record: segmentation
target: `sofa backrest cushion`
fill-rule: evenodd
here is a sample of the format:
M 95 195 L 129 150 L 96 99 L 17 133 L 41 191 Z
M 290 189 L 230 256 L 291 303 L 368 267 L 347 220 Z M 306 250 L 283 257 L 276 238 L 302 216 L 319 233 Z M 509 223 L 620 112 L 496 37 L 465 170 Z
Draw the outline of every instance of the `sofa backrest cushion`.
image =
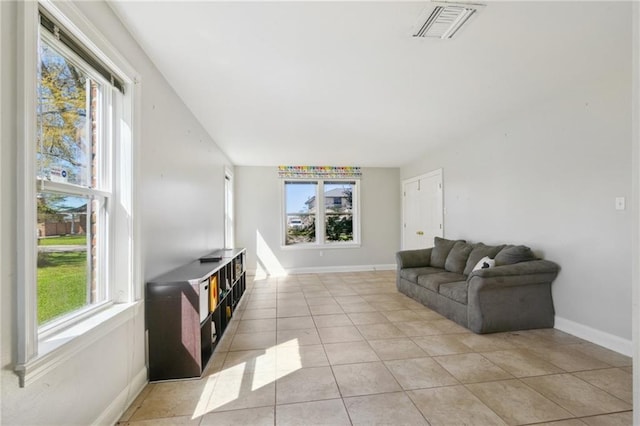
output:
M 505 247 L 504 245 L 496 246 L 488 246 L 482 243 L 477 243 L 470 254 L 463 272 L 464 275 L 469 275 L 478 262 L 484 257 L 488 257 L 492 259 Z
M 508 265 L 537 259 L 529 247 L 522 245 L 518 246 L 507 246 L 498 253 L 495 258 L 496 266 Z
M 457 273 L 462 274 L 464 270 L 470 254 L 475 246 L 469 243 L 461 242 L 456 242 L 453 246 L 446 259 L 445 264 L 445 270 Z
M 435 267 L 441 268 L 445 268 L 445 263 L 448 255 L 451 250 L 456 243 L 457 242 L 466 242 L 463 240 L 450 240 L 438 237 L 434 237 L 434 246 L 431 253 L 431 261 L 430 266 Z

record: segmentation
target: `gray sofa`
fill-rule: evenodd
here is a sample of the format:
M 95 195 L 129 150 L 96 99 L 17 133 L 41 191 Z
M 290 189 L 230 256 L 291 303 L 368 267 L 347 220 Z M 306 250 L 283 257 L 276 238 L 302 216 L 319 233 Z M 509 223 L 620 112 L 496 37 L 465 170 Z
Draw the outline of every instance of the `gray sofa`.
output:
M 551 285 L 559 270 L 558 265 L 550 261 L 537 259 L 528 247 L 511 245 L 489 246 L 479 243 L 472 244 L 462 240 L 453 241 L 436 237 L 434 247 L 425 249 L 401 251 L 396 254 L 397 266 L 397 288 L 401 292 L 476 333 L 486 333 L 554 327 L 554 310 L 551 291 Z

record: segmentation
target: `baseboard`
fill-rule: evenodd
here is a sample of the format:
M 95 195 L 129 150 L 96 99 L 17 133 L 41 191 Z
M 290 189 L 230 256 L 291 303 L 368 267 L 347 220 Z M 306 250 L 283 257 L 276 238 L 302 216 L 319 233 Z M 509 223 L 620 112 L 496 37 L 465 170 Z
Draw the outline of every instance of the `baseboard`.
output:
M 554 328 L 591 342 L 606 348 L 630 357 L 633 355 L 633 342 L 629 340 L 596 329 L 556 316 L 555 317 L 555 324 Z
M 135 375 L 133 379 L 101 414 L 93 424 L 96 425 L 115 425 L 127 409 L 142 391 L 148 382 L 147 368 L 145 366 Z
M 396 264 L 380 264 L 376 265 L 357 265 L 337 266 L 315 267 L 293 268 L 289 268 L 285 269 L 286 275 L 318 273 L 362 272 L 367 271 L 387 271 L 396 269 Z M 256 269 L 247 269 L 247 275 L 252 276 L 256 275 Z
M 386 265 L 382 264 L 380 265 L 357 265 L 339 266 L 317 267 L 293 268 L 286 270 L 290 274 L 297 274 L 320 273 L 328 273 L 351 272 L 378 271 L 396 270 L 396 264 L 388 264 Z

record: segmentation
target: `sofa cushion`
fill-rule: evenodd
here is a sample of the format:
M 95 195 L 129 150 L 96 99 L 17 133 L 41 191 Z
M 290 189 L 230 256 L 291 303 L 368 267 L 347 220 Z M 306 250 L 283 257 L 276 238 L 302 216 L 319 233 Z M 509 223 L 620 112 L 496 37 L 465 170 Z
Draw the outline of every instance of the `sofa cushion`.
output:
M 496 266 L 498 266 L 514 264 L 526 261 L 535 260 L 535 256 L 529 247 L 522 245 L 517 246 L 507 246 L 497 254 L 495 258 Z
M 432 248 L 428 248 L 424 249 L 406 250 L 396 252 L 396 261 L 398 268 L 402 269 L 404 268 L 408 268 L 425 267 L 430 265 L 430 261 Z
M 464 275 L 452 272 L 442 272 L 438 273 L 424 275 L 420 275 L 418 278 L 418 285 L 435 292 L 438 292 L 441 284 L 446 283 L 460 281 L 464 281 L 467 279 Z
M 448 255 L 451 250 L 456 242 L 466 242 L 463 240 L 450 240 L 438 237 L 434 237 L 434 246 L 431 253 L 431 260 L 430 264 L 432 267 L 445 268 L 445 263 Z
M 493 258 L 505 247 L 504 245 L 496 246 L 488 246 L 482 243 L 477 243 L 470 254 L 463 272 L 465 275 L 469 275 L 480 260 L 484 257 L 488 257 Z
M 445 297 L 466 305 L 468 300 L 467 281 L 456 281 L 458 282 L 445 283 L 441 284 L 439 289 L 439 293 Z
M 445 265 L 445 270 L 461 274 L 463 273 L 469 256 L 472 251 L 474 246 L 471 244 L 463 242 L 456 242 L 453 246 L 446 258 Z
M 418 281 L 418 276 L 423 275 L 442 272 L 442 268 L 424 267 L 419 267 L 417 268 L 404 268 L 400 270 L 400 277 L 405 279 L 409 281 L 417 283 Z

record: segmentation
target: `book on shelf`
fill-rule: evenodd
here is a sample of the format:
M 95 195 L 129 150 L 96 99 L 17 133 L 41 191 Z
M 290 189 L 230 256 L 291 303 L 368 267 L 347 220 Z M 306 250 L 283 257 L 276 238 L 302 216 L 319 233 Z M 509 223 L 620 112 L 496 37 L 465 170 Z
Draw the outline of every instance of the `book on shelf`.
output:
M 218 304 L 219 299 L 219 295 L 218 280 L 217 275 L 213 274 L 210 278 L 209 292 L 210 296 L 210 311 L 214 311 Z

